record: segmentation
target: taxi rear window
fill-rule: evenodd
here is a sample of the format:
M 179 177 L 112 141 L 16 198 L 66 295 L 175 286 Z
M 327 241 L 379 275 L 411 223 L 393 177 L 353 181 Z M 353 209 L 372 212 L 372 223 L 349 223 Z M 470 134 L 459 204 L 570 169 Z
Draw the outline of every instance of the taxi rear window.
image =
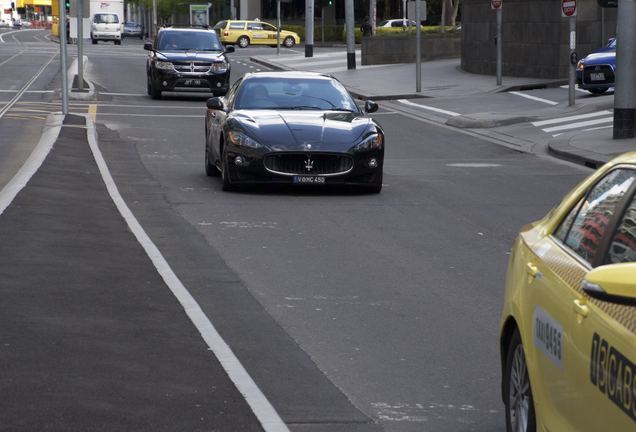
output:
M 217 23 L 213 28 L 215 30 L 223 29 L 226 26 L 227 22 L 228 21 L 221 21 Z

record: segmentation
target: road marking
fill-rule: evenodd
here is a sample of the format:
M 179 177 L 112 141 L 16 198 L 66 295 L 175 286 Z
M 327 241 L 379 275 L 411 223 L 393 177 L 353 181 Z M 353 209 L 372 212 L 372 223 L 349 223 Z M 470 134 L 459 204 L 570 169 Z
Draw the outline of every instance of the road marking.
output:
M 542 98 L 526 94 L 521 92 L 512 91 L 508 93 L 515 95 L 531 100 L 544 103 L 551 105 L 558 105 L 559 103 L 557 102 Z
M 167 115 L 145 114 L 139 114 L 117 113 L 105 113 L 99 112 L 99 116 L 113 116 L 136 117 L 156 117 L 179 118 L 205 118 L 205 113 L 198 115 Z
M 90 104 L 88 108 L 88 114 L 92 120 L 94 123 L 96 119 L 97 110 L 97 106 L 94 104 Z
M 613 117 L 607 117 L 605 118 L 597 119 L 579 122 L 571 123 L 569 124 L 542 129 L 543 131 L 548 133 L 565 130 L 572 129 L 599 124 L 613 122 Z
M 54 93 L 54 90 L 28 90 L 28 91 L 24 93 L 42 94 L 49 93 Z M 20 90 L 0 90 L 0 93 L 15 93 L 19 91 Z
M 609 125 L 607 126 L 603 126 L 591 128 L 583 129 L 583 131 L 592 131 L 604 129 L 613 128 L 613 125 Z
M 141 93 L 137 94 L 129 93 L 117 93 L 103 92 L 99 92 L 100 95 L 119 96 L 141 97 L 146 96 L 146 94 Z
M 0 192 L 0 216 L 15 198 L 19 192 L 23 189 L 41 165 L 45 159 L 59 135 L 63 121 L 63 116 L 57 114 L 53 114 L 48 117 L 45 129 L 38 143 L 26 161 L 10 181 L 5 186 Z
M 420 108 L 452 116 L 457 116 L 461 115 L 461 114 L 454 112 L 441 109 L 423 105 L 411 102 L 405 99 L 399 99 L 398 102 L 399 102 L 406 105 L 413 106 Z
M 0 66 L 5 65 L 3 64 L 7 63 L 16 57 L 20 55 L 25 51 L 23 50 L 17 53 L 5 60 L 1 62 L 0 61 Z
M 575 88 L 575 90 L 582 93 L 588 94 L 590 93 L 586 90 L 582 90 L 584 89 L 579 88 L 578 83 Z M 560 88 L 568 89 L 570 87 L 567 85 L 562 85 L 564 86 L 560 86 Z M 609 89 L 609 90 L 613 91 L 614 89 L 613 87 Z
M 88 141 L 98 167 L 111 198 L 130 229 L 148 256 L 168 287 L 183 307 L 185 312 L 210 348 L 228 375 L 248 404 L 266 432 L 289 432 L 288 428 L 252 378 L 193 297 L 174 272 L 159 250 L 149 237 L 120 194 L 97 143 L 95 126 L 90 117 L 86 115 Z
M 502 164 L 488 163 L 449 163 L 451 164 L 446 164 L 446 166 L 453 167 L 458 167 L 477 168 L 485 168 L 500 167 L 501 165 Z
M 3 107 L 0 111 L 0 119 L 13 107 L 33 83 L 44 71 L 57 55 L 57 53 L 50 58 L 48 62 L 44 64 L 41 68 L 23 87 L 9 102 L 8 104 Z
M 531 124 L 538 127 L 553 124 L 562 123 L 574 120 L 581 120 L 587 118 L 597 117 L 605 115 L 612 114 L 612 111 L 604 110 L 605 111 L 600 111 L 584 114 L 572 116 L 557 118 L 548 120 L 533 122 Z

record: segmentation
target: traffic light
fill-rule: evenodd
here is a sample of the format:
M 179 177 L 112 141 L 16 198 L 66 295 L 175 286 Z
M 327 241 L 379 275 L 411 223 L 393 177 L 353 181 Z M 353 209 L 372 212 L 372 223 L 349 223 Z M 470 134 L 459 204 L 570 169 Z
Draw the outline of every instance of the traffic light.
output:
M 333 0 L 328 0 L 328 6 L 333 6 Z
M 70 0 L 66 0 L 65 5 L 65 6 L 67 13 L 70 11 Z

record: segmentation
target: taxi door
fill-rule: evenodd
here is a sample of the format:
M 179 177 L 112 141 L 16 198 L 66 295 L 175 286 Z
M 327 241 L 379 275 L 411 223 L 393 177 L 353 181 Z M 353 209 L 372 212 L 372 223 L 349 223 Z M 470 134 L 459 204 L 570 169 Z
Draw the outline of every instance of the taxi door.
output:
M 262 24 L 263 28 L 263 31 L 267 38 L 269 44 L 276 44 L 277 38 L 277 28 L 274 26 L 268 23 L 263 22 Z
M 576 351 L 573 359 L 571 373 L 575 397 L 573 410 L 578 409 L 575 419 L 578 430 L 598 431 L 602 430 L 621 431 L 636 430 L 636 307 L 598 300 L 583 294 L 579 294 L 573 308 L 571 334 Z M 606 250 L 602 259 L 598 263 L 602 265 L 636 261 L 636 198 L 631 197 L 626 202 L 626 209 L 617 213 L 616 229 L 608 233 L 610 238 L 605 242 Z
M 252 44 L 268 44 L 268 39 L 267 32 L 263 28 L 263 23 L 259 22 L 248 22 L 247 27 L 249 39 Z

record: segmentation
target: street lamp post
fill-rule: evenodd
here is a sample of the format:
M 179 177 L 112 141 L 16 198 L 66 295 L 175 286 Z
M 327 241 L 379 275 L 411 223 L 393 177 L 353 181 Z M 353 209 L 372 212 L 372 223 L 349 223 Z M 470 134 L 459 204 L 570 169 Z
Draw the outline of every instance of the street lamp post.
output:
M 347 66 L 348 70 L 356 69 L 355 42 L 354 9 L 354 5 L 353 0 L 346 0 L 345 3 L 346 34 L 347 56 Z
M 62 112 L 64 115 L 68 114 L 68 95 L 67 72 L 67 46 L 66 13 L 66 8 L 64 3 L 61 3 L 59 8 L 60 12 L 60 18 L 58 28 L 59 28 L 60 46 L 61 89 L 62 97 Z

